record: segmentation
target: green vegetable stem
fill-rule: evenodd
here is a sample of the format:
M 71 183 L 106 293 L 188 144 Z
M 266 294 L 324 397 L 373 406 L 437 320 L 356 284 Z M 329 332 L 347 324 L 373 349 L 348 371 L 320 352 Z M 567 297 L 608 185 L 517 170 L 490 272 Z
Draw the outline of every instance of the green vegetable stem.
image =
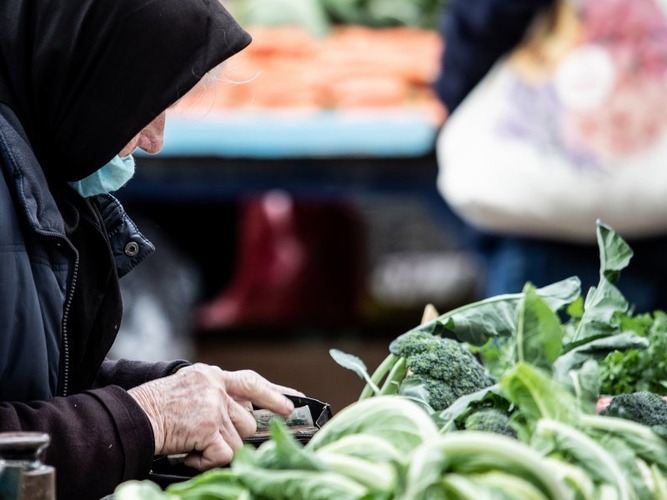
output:
M 626 472 L 615 459 L 613 455 L 594 439 L 570 425 L 550 419 L 545 418 L 538 421 L 535 431 L 536 437 L 543 440 L 552 440 L 554 451 L 585 469 L 589 474 L 600 482 L 609 484 L 614 487 L 618 500 L 632 500 L 637 498 L 635 493 L 627 477 Z
M 502 435 L 484 432 L 470 431 L 460 431 L 443 435 L 438 439 L 422 446 L 415 452 L 408 471 L 405 498 L 415 499 L 420 498 L 429 498 L 429 494 L 437 495 L 436 492 L 444 490 L 443 480 L 451 473 L 482 473 L 492 470 L 506 473 L 523 479 L 531 484 L 547 498 L 554 499 L 567 499 L 572 497 L 572 492 L 565 483 L 556 477 L 541 455 L 535 450 L 517 440 Z

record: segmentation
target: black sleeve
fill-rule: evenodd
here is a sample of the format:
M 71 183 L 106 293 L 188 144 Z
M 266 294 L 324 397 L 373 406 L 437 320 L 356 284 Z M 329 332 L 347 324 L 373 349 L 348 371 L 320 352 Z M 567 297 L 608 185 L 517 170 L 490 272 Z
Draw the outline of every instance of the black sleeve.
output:
M 71 396 L 54 398 L 46 402 L 24 403 L 0 403 L 0 431 L 32 431 L 47 432 L 51 437 L 51 443 L 45 452 L 44 462 L 55 467 L 56 475 L 57 499 L 97 500 L 111 493 L 117 485 L 126 480 L 145 478 L 150 470 L 155 446 L 150 422 L 144 412 L 126 391 L 116 385 Z
M 143 383 L 170 375 L 174 373 L 179 369 L 190 364 L 188 361 L 180 360 L 165 362 L 149 362 L 125 360 L 105 360 L 102 365 L 98 373 L 95 383 L 95 387 L 104 387 L 110 385 L 117 385 L 127 390 Z
M 440 72 L 434 84 L 435 92 L 451 113 L 492 67 L 498 59 L 518 44 L 536 14 L 552 4 L 554 0 L 476 0 L 472 2 L 465 0 L 451 0 L 440 27 L 444 43 Z

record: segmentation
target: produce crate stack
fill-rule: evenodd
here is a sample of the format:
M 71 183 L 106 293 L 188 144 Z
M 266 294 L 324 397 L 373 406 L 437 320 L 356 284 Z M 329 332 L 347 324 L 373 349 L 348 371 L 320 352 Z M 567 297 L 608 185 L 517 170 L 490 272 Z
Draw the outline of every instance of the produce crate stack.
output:
M 433 25 L 443 2 L 432 2 L 428 9 L 416 1 L 386 2 L 348 2 L 291 0 L 243 1 L 236 0 L 230 7 L 253 37 L 253 42 L 248 48 L 227 62 L 218 80 L 208 79 L 193 93 L 179 103 L 180 109 L 277 110 L 296 112 L 310 110 L 406 109 L 426 113 L 435 123 L 442 118 L 442 110 L 430 87 L 438 69 L 442 45 L 440 37 Z

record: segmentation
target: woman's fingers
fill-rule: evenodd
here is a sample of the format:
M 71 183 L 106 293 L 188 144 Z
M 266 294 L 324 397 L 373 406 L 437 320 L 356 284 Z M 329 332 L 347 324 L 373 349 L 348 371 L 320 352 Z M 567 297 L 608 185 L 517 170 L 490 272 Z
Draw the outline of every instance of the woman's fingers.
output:
M 228 406 L 228 417 L 227 421 L 223 421 L 223 425 L 231 425 L 232 427 L 241 438 L 247 437 L 255 433 L 257 429 L 256 421 L 250 410 L 246 407 L 234 401 Z
M 209 365 L 197 364 L 179 370 L 173 375 L 144 384 L 128 391 L 145 411 L 153 427 L 157 454 L 169 454 L 188 453 L 185 463 L 199 470 L 225 465 L 231 461 L 234 452 L 243 445 L 242 439 L 255 433 L 257 424 L 251 412 L 253 405 L 287 416 L 293 411 L 294 405 L 283 393 L 301 395 L 292 389 L 272 383 L 251 370 L 228 372 Z
M 294 410 L 294 406 L 292 402 L 282 394 L 289 388 L 273 384 L 252 370 L 242 370 L 234 372 L 221 372 L 224 379 L 224 383 L 231 396 L 251 401 L 254 406 L 267 409 L 282 415 L 287 416 Z
M 292 388 L 280 385 L 275 384 L 271 384 L 274 389 L 283 394 L 285 394 L 300 397 L 305 397 L 305 394 L 299 391 Z
M 217 435 L 202 451 L 193 451 L 188 453 L 184 461 L 185 465 L 196 469 L 200 471 L 204 471 L 216 467 L 221 467 L 230 463 L 233 457 L 235 449 L 231 447 L 227 441 L 221 435 Z

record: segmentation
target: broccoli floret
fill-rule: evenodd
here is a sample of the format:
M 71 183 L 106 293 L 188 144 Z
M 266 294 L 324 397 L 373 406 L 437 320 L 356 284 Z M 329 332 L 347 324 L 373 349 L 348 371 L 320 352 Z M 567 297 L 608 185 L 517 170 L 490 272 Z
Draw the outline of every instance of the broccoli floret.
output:
M 422 380 L 429 395 L 429 404 L 435 411 L 440 411 L 448 407 L 461 396 L 475 392 L 493 384 L 494 380 L 488 375 L 485 369 L 468 349 L 461 343 L 453 339 L 445 338 L 419 331 L 405 334 L 397 338 L 390 346 L 390 351 L 395 355 L 405 359 L 408 370 L 407 377 L 418 376 Z
M 444 338 L 435 336 L 429 333 L 420 331 L 412 331 L 398 337 L 390 344 L 389 348 L 391 352 L 399 356 L 405 357 L 409 357 L 426 352 L 438 350 L 441 341 Z
M 621 394 L 614 396 L 608 406 L 600 411 L 600 415 L 618 417 L 634 421 L 650 427 L 667 425 L 667 403 L 660 395 L 647 391 L 637 391 L 637 392 Z
M 464 422 L 464 429 L 496 433 L 512 437 L 518 437 L 515 429 L 510 426 L 510 417 L 505 413 L 495 408 L 482 408 L 469 415 Z

